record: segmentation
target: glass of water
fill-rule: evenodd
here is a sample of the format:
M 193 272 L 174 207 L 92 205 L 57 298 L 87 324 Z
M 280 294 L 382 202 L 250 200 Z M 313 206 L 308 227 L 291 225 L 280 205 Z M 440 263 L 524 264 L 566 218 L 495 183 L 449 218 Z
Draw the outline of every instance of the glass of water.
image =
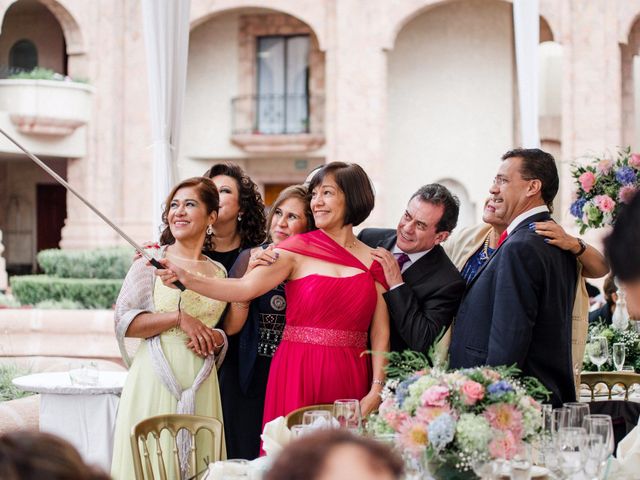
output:
M 517 447 L 514 455 L 510 461 L 511 480 L 530 480 L 531 476 L 532 460 L 532 456 L 531 445 L 523 443 Z
M 360 402 L 356 399 L 339 399 L 334 402 L 333 407 L 333 415 L 339 424 L 341 428 L 345 428 L 355 433 L 359 432 L 361 428 L 361 417 Z
M 613 362 L 617 371 L 622 371 L 624 365 L 626 353 L 625 343 L 613 343 L 612 354 Z

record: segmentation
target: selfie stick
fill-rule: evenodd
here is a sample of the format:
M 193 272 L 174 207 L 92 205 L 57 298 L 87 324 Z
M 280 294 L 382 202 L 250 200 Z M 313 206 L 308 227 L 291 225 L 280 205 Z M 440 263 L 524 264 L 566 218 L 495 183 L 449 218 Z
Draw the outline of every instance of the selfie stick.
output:
M 60 176 L 36 156 L 29 151 L 19 143 L 0 127 L 0 133 L 6 137 L 10 141 L 19 149 L 63 186 L 80 200 L 97 215 L 119 235 L 125 240 L 144 258 L 157 269 L 162 269 L 166 268 L 150 255 L 129 236 L 87 200 Z M 182 291 L 186 289 L 181 282 L 177 281 L 173 284 Z

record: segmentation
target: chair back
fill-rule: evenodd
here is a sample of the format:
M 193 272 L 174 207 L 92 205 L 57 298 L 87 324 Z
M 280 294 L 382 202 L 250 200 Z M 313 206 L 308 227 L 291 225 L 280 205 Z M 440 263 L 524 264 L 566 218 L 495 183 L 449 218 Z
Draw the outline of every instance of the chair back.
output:
M 289 429 L 294 425 L 301 424 L 305 412 L 315 410 L 323 410 L 333 412 L 333 404 L 320 404 L 316 405 L 312 405 L 299 408 L 289 413 L 285 418 L 286 425 Z
M 189 469 L 187 479 L 197 474 L 197 466 L 196 435 L 201 430 L 209 431 L 212 437 L 213 451 L 199 452 L 210 457 L 211 462 L 221 460 L 223 424 L 216 418 L 203 416 L 180 414 L 168 414 L 151 417 L 141 421 L 132 428 L 130 439 L 133 456 L 135 476 L 136 480 L 150 480 L 155 479 L 153 465 L 155 457 L 156 470 L 160 480 L 175 479 L 181 479 L 178 442 L 178 431 L 185 429 L 191 439 L 191 445 L 189 453 Z M 167 431 L 170 435 L 171 441 L 171 451 L 163 451 L 160 438 L 163 431 Z M 168 473 L 166 463 L 169 458 L 173 459 L 173 468 Z M 153 440 L 149 441 L 149 435 Z
M 632 372 L 582 372 L 581 374 L 580 383 L 585 385 L 589 388 L 592 402 L 594 400 L 595 396 L 596 385 L 601 384 L 607 385 L 608 393 L 608 399 L 612 399 L 612 390 L 615 385 L 621 385 L 624 387 L 625 395 L 624 399 L 628 401 L 629 390 L 633 384 L 640 384 L 640 375 Z

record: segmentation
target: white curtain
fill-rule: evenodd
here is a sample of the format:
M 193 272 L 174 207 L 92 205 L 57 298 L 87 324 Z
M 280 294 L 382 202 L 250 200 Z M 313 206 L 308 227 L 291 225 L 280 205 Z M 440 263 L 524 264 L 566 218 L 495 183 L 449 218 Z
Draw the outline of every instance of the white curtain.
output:
M 538 59 L 539 31 L 539 9 L 538 0 L 513 0 L 513 10 L 515 41 L 517 74 L 521 128 L 521 142 L 523 148 L 534 148 L 540 146 L 538 123 L 539 72 Z
M 158 228 L 161 224 L 162 205 L 171 188 L 176 182 L 176 165 L 178 154 L 180 131 L 186 80 L 189 34 L 189 20 L 190 0 L 142 0 L 142 9 L 147 61 L 153 149 L 153 213 L 154 236 L 158 237 Z

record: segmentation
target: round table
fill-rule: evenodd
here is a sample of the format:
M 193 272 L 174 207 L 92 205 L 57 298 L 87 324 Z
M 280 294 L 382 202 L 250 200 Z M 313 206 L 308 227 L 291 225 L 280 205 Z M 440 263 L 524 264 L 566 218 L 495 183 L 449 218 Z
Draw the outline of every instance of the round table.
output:
M 40 430 L 54 434 L 65 439 L 75 446 L 87 463 L 96 465 L 108 472 L 110 471 L 116 415 L 119 398 L 128 372 L 100 371 L 97 385 L 79 385 L 71 383 L 69 372 L 54 372 L 38 373 L 15 378 L 12 383 L 22 390 L 41 393 L 40 408 Z

